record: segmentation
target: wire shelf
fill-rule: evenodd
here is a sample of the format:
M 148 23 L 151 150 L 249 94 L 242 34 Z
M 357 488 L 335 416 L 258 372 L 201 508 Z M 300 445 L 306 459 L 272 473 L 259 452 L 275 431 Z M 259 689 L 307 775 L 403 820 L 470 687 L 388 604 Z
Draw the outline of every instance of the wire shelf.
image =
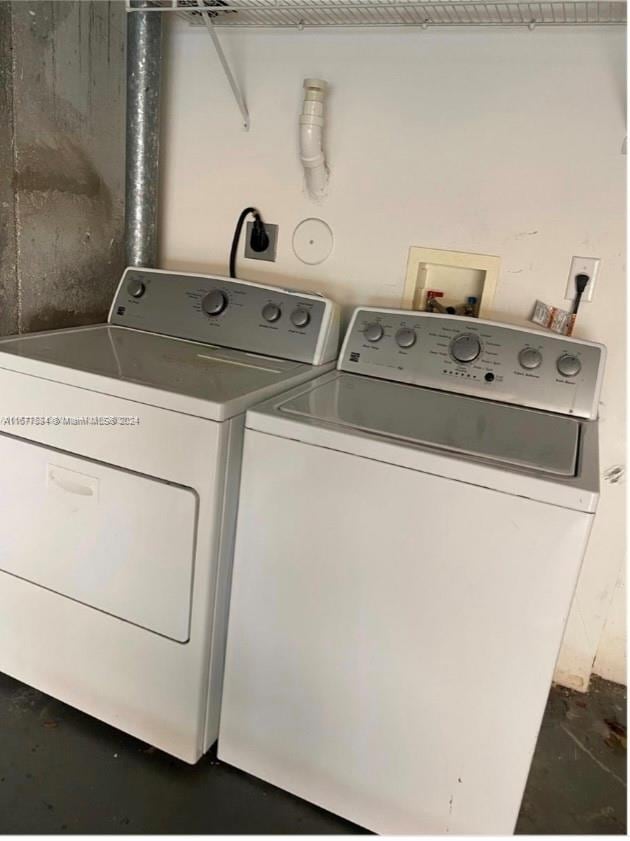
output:
M 175 12 L 186 17 L 192 25 L 205 26 L 205 20 L 199 9 L 204 10 L 215 26 L 240 27 L 303 28 L 316 27 L 352 27 L 413 26 L 427 28 L 433 26 L 509 26 L 569 26 L 624 25 L 627 19 L 626 2 L 619 0 L 552 0 L 548 2 L 511 2 L 463 0 L 435 0 L 431 3 L 414 0 L 270 0 L 152 0 L 149 5 L 140 6 L 132 0 L 127 0 L 127 11 Z

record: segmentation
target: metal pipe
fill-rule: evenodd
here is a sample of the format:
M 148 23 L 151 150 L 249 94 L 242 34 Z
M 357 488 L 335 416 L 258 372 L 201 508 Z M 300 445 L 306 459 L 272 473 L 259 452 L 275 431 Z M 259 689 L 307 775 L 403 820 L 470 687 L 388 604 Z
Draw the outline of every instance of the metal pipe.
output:
M 125 225 L 126 261 L 129 266 L 155 266 L 157 259 L 157 212 L 158 206 L 160 98 L 162 36 L 162 16 L 139 11 L 127 15 L 127 67 Z M 148 0 L 138 0 L 132 4 L 136 8 L 145 8 Z

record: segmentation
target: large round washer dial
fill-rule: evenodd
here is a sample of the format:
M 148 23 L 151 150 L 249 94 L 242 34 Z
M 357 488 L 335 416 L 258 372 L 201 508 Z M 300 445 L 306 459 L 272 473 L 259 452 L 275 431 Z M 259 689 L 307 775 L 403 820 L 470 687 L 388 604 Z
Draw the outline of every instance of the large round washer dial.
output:
M 519 363 L 522 368 L 529 370 L 537 369 L 542 364 L 542 357 L 541 352 L 534 348 L 528 347 L 521 350 L 518 356 Z
M 581 370 L 581 363 L 578 357 L 569 353 L 561 355 L 558 359 L 556 365 L 560 374 L 566 377 L 572 377 L 577 375 Z
M 455 360 L 461 363 L 469 363 L 475 360 L 480 355 L 481 349 L 481 345 L 478 336 L 473 333 L 462 333 L 453 339 L 450 346 L 450 353 Z
M 402 328 L 397 331 L 395 338 L 398 346 L 405 349 L 413 346 L 416 341 L 416 334 L 414 330 L 410 328 Z
M 299 307 L 292 312 L 290 317 L 291 321 L 295 327 L 302 328 L 306 327 L 310 321 L 310 313 L 305 308 Z
M 226 294 L 220 290 L 215 289 L 206 295 L 202 300 L 201 305 L 203 310 L 207 315 L 214 316 L 221 314 L 226 308 L 228 304 L 228 300 Z
M 384 334 L 384 330 L 381 324 L 374 322 L 369 324 L 365 327 L 364 334 L 367 341 L 372 342 L 378 342 L 382 338 Z
M 280 307 L 272 303 L 268 303 L 263 307 L 262 311 L 262 315 L 264 319 L 268 322 L 272 323 L 278 321 L 281 316 L 281 311 Z

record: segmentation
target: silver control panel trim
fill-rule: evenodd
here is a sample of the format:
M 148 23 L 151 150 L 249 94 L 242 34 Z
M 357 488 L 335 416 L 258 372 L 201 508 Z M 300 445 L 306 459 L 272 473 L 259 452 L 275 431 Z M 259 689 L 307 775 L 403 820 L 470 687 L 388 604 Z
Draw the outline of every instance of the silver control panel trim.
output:
M 467 395 L 584 418 L 596 419 L 607 350 L 601 344 L 493 321 L 405 310 L 358 307 L 354 312 L 344 340 L 337 368 L 342 371 Z M 410 342 L 411 332 L 415 338 Z
M 129 266 L 122 275 L 107 321 L 114 325 L 316 365 L 332 361 L 337 357 L 339 334 L 339 309 L 333 302 L 319 295 L 214 275 L 205 275 Z

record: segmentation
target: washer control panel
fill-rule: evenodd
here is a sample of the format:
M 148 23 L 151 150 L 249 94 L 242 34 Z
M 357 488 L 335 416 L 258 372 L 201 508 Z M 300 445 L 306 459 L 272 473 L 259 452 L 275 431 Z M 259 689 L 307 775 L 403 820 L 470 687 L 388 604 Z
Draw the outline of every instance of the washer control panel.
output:
M 339 370 L 411 384 L 484 397 L 498 401 L 587 418 L 596 418 L 606 352 L 603 345 L 531 329 L 477 319 L 404 310 L 384 310 L 373 308 L 358 308 L 354 313 L 344 341 L 338 365 Z
M 336 358 L 338 349 L 339 314 L 337 306 L 330 300 L 316 295 L 217 276 L 196 275 L 141 268 L 129 268 L 124 272 L 109 315 L 109 322 L 116 325 L 313 364 L 322 364 Z

